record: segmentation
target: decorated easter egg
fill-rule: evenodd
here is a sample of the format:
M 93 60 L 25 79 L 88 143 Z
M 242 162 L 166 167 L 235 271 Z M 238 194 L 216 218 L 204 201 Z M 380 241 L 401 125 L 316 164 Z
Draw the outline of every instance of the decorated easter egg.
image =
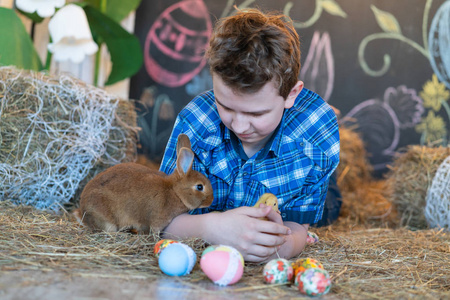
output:
M 168 239 L 162 239 L 155 244 L 154 249 L 154 254 L 158 257 L 163 249 L 164 249 L 169 245 L 174 243 L 178 243 L 179 242 L 174 240 Z
M 319 238 L 317 234 L 313 232 L 308 231 L 307 234 L 307 244 L 313 244 L 318 242 L 319 240 Z
M 170 276 L 183 276 L 189 274 L 192 270 L 196 262 L 196 255 L 193 249 L 187 245 L 180 243 L 171 243 L 160 253 L 158 261 L 161 271 Z
M 212 24 L 208 10 L 203 0 L 192 0 L 188 1 L 179 1 L 164 10 L 151 27 L 146 38 L 144 49 L 144 59 L 147 72 L 153 80 L 162 85 L 170 87 L 178 87 L 187 83 L 201 71 L 206 63 L 203 54 L 208 45 L 209 40 L 212 30 Z
M 297 276 L 297 274 L 302 272 L 309 268 L 317 268 L 324 269 L 323 265 L 318 261 L 314 259 L 310 258 L 303 258 L 301 259 L 297 259 L 294 263 L 293 261 L 292 265 L 294 272 L 294 276 Z
M 265 266 L 263 270 L 263 274 L 265 282 L 271 284 L 286 283 L 292 280 L 294 274 L 292 266 L 290 262 L 285 259 L 280 258 L 278 259 L 274 259 L 268 262 Z
M 244 266 L 244 260 L 239 251 L 232 247 L 221 245 L 214 245 L 206 248 L 203 252 L 201 257 L 200 264 L 202 270 L 210 280 L 221 286 L 225 286 L 233 284 L 240 280 L 243 274 Z
M 320 296 L 328 293 L 331 287 L 331 280 L 329 274 L 326 270 L 319 268 L 310 268 L 302 272 L 298 273 L 295 279 L 295 285 L 301 293 L 306 295 L 313 296 Z

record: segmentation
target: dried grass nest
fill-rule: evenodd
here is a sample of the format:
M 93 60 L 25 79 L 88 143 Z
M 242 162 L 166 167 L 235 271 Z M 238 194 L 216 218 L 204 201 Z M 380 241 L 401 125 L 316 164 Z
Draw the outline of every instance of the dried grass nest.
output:
M 263 264 L 246 263 L 243 278 L 235 285 L 221 289 L 212 289 L 213 285 L 199 268 L 198 262 L 190 275 L 175 279 L 165 275 L 159 270 L 157 261 L 153 253 L 153 248 L 159 237 L 153 235 L 147 236 L 134 235 L 127 233 L 93 233 L 81 227 L 68 214 L 58 215 L 52 212 L 39 211 L 33 208 L 13 205 L 9 201 L 0 202 L 0 267 L 3 273 L 42 270 L 58 272 L 70 270 L 71 276 L 95 279 L 101 277 L 124 280 L 138 280 L 145 285 L 160 279 L 180 280 L 187 292 L 194 290 L 206 294 L 218 296 L 254 298 L 291 298 L 301 296 L 292 285 L 264 285 L 262 274 Z M 407 299 L 415 297 L 422 299 L 444 299 L 450 297 L 450 234 L 442 231 L 432 230 L 412 231 L 404 229 L 368 228 L 342 220 L 324 229 L 311 229 L 318 234 L 320 241 L 312 245 L 308 245 L 299 257 L 311 257 L 320 260 L 332 278 L 333 286 L 328 296 L 338 299 Z M 195 251 L 198 258 L 206 245 L 202 240 L 185 240 Z
M 0 180 L 2 184 L 0 191 L 0 200 L 11 200 L 18 204 L 34 205 L 39 208 L 57 210 L 71 199 L 77 202 L 77 193 L 92 176 L 110 166 L 120 162 L 135 160 L 137 131 L 134 105 L 131 101 L 123 100 L 100 89 L 86 84 L 67 75 L 53 76 L 38 72 L 26 71 L 11 67 L 0 67 Z

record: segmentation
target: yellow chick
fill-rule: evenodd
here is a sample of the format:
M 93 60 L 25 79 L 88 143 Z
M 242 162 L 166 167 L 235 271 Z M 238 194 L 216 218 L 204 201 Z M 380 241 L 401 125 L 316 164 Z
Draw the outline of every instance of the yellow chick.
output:
M 262 195 L 261 196 L 254 206 L 255 207 L 259 208 L 260 204 L 264 204 L 268 206 L 271 206 L 274 211 L 280 214 L 280 210 L 279 212 L 277 197 L 274 194 L 270 193 L 266 193 Z M 259 218 L 263 220 L 268 220 L 265 216 L 264 218 Z

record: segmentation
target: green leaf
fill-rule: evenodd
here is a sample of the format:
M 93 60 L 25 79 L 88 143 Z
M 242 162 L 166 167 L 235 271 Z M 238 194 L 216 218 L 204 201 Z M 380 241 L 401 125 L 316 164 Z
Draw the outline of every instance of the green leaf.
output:
M 0 7 L 0 65 L 13 65 L 21 69 L 34 70 L 38 71 L 43 69 L 42 63 L 35 49 L 31 39 L 26 30 L 22 22 L 15 12 L 11 9 Z
M 45 19 L 41 17 L 37 14 L 37 12 L 32 13 L 28 13 L 23 11 L 19 9 L 17 9 L 19 12 L 31 20 L 36 23 L 39 23 L 43 21 Z
M 339 16 L 345 18 L 347 17 L 347 14 L 342 9 L 336 1 L 332 0 L 323 0 L 321 3 L 322 7 L 329 13 L 333 15 Z
M 105 85 L 109 85 L 127 78 L 133 75 L 139 70 L 143 63 L 143 56 L 140 43 L 136 36 L 133 35 L 128 32 L 118 23 L 90 5 L 83 6 L 89 22 L 89 24 L 92 32 L 96 39 L 106 44 L 111 56 L 112 66 L 112 70 Z
M 401 34 L 401 29 L 399 24 L 396 18 L 391 14 L 387 12 L 381 10 L 377 8 L 373 5 L 371 5 L 371 9 L 372 9 L 376 18 L 376 20 L 379 25 L 385 32 Z
M 93 7 L 104 13 L 111 18 L 117 22 L 119 22 L 129 15 L 129 13 L 137 9 L 141 1 L 141 0 L 84 0 L 88 3 Z M 106 3 L 106 7 L 102 8 L 102 2 L 105 1 Z

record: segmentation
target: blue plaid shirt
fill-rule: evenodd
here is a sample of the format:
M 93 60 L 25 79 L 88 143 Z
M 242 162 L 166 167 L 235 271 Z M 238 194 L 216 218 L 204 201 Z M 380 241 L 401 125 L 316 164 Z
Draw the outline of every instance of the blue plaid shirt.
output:
M 204 174 L 210 179 L 214 192 L 214 201 L 210 207 L 191 211 L 192 214 L 206 213 L 212 211 L 223 211 L 243 206 L 253 206 L 263 193 L 270 192 L 277 196 L 283 221 L 292 221 L 302 224 L 315 224 L 321 219 L 330 176 L 338 165 L 340 145 L 337 119 L 331 107 L 313 92 L 303 88 L 292 107 L 286 110 L 280 123 L 267 145 L 251 158 L 245 159 L 240 154 L 241 142 L 237 139 L 233 141 L 233 133 L 221 122 L 216 105 L 213 91 L 206 92 L 193 99 L 178 115 L 161 164 L 160 170 L 170 175 L 176 167 L 176 143 L 178 134 L 185 133 L 190 138 L 195 158 L 192 168 Z

